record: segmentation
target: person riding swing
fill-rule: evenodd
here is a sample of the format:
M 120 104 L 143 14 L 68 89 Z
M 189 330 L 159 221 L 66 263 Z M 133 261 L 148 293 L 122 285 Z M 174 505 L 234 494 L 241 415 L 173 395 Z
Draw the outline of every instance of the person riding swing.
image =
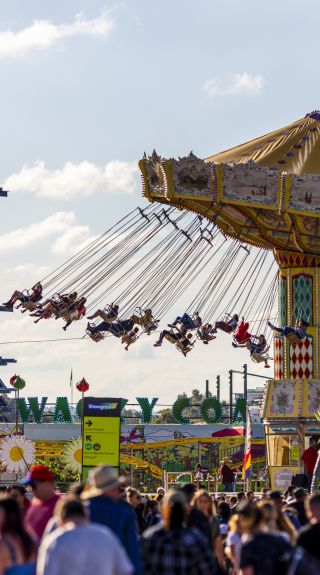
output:
M 193 330 L 198 328 L 202 325 L 202 321 L 200 316 L 198 312 L 194 312 L 193 316 L 192 317 L 186 313 L 185 312 L 182 316 L 178 316 L 173 323 L 167 325 L 170 326 L 168 327 L 175 328 L 178 323 L 183 326 L 188 330 Z
M 106 305 L 104 309 L 103 310 L 99 309 L 92 315 L 87 317 L 89 318 L 88 319 L 92 320 L 98 317 L 101 317 L 105 322 L 110 323 L 114 322 L 117 319 L 119 311 L 119 305 L 112 303 L 110 305 Z
M 8 301 L 3 303 L 4 306 L 10 309 L 13 309 L 15 303 L 18 301 L 21 303 L 16 307 L 18 308 L 26 304 L 30 304 L 30 307 L 36 307 L 36 305 L 43 297 L 42 293 L 43 289 L 41 282 L 37 282 L 31 289 L 31 294 L 28 290 L 20 291 L 16 290 L 12 295 Z
M 241 321 L 236 330 L 234 333 L 233 337 L 234 341 L 232 343 L 233 347 L 243 347 L 246 345 L 247 341 L 249 341 L 252 336 L 251 335 L 248 331 L 249 327 L 249 323 L 244 321 L 244 319 L 242 316 Z
M 256 362 L 264 361 L 265 365 L 265 368 L 269 368 L 270 366 L 268 362 L 269 357 L 267 353 L 269 348 L 265 337 L 262 333 L 258 336 L 252 335 L 250 339 L 247 343 L 246 346 L 250 353 L 250 358 L 256 358 Z
M 310 324 L 302 318 L 301 318 L 296 322 L 295 327 L 290 326 L 286 326 L 282 328 L 275 326 L 268 320 L 268 326 L 274 331 L 284 336 L 293 344 L 303 340 L 307 335 L 306 331 Z

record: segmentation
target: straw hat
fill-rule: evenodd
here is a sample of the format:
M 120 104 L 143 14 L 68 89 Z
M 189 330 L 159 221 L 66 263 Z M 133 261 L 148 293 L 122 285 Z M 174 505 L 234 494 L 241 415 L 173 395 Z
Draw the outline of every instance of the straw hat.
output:
M 231 463 L 230 464 L 234 463 L 232 461 L 232 460 L 227 457 L 224 457 L 222 461 L 221 460 L 220 465 Z
M 113 468 L 108 466 L 101 466 L 95 468 L 90 471 L 88 476 L 89 488 L 82 493 L 82 498 L 85 499 L 101 495 L 105 492 L 114 488 L 123 483 L 123 478 L 119 478 Z

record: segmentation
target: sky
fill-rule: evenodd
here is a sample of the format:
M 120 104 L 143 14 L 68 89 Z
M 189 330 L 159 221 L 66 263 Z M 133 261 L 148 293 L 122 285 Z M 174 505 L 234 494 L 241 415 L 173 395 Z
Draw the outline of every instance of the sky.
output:
M 320 7 L 316 0 L 297 1 L 205 0 L 132 0 L 113 2 L 94 0 L 42 1 L 0 0 L 1 149 L 0 184 L 11 192 L 7 198 L 0 198 L 1 301 L 7 300 L 13 289 L 27 288 L 70 257 L 82 243 L 97 236 L 138 205 L 145 207 L 137 163 L 145 151 L 150 154 L 154 148 L 165 157 L 186 155 L 192 150 L 198 157 L 204 157 L 291 123 L 319 106 L 319 76 L 316 72 Z M 136 396 L 159 397 L 159 403 L 171 403 L 179 393 L 197 388 L 204 389 L 207 378 L 214 393 L 216 375 L 221 374 L 222 396 L 228 397 L 227 375 L 229 369 L 241 370 L 248 357 L 244 350 L 231 351 L 230 338 L 223 334 L 210 346 L 198 346 L 186 359 L 168 344 L 154 350 L 152 342 L 141 339 L 126 355 L 118 342 L 111 339 L 96 345 L 90 340 L 72 340 L 84 333 L 85 322 L 70 327 L 67 337 L 54 320 L 35 325 L 30 318 L 16 312 L 0 314 L 0 356 L 17 358 L 17 366 L 0 367 L 0 376 L 6 383 L 15 370 L 26 380 L 25 396 L 48 396 L 51 401 L 58 395 L 69 395 L 69 377 L 72 368 L 75 382 L 85 376 L 93 395 L 126 397 L 132 401 Z M 263 367 L 250 364 L 250 372 L 265 374 Z M 259 386 L 263 380 L 250 378 L 249 387 Z M 241 379 L 238 375 L 235 391 L 241 391 Z M 40 340 L 36 343 L 3 343 L 19 341 Z M 66 337 L 69 341 L 46 341 Z

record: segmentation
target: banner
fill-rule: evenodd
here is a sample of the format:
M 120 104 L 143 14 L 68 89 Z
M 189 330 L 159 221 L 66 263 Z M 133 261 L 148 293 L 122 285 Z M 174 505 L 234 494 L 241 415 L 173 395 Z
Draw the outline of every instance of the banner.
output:
M 121 402 L 120 398 L 96 398 L 85 397 L 83 407 L 82 436 L 83 451 L 82 452 L 82 480 L 86 480 L 90 469 L 102 465 L 107 465 L 119 469 L 120 441 L 120 424 Z

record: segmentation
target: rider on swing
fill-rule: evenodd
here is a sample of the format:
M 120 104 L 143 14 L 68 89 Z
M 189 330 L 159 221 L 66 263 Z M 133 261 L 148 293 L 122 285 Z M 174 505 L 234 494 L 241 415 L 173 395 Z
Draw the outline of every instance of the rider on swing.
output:
M 235 313 L 232 317 L 230 314 L 225 314 L 231 318 L 227 321 L 218 321 L 215 323 L 214 330 L 214 334 L 219 329 L 227 333 L 231 333 L 235 331 L 239 320 L 239 316 Z
M 268 322 L 268 326 L 273 330 L 282 335 L 287 336 L 291 334 L 294 334 L 300 341 L 304 339 L 307 335 L 306 331 L 310 324 L 306 321 L 301 318 L 296 322 L 295 327 L 290 326 L 286 326 L 283 328 L 277 327 L 273 325 L 269 320 Z
M 119 310 L 119 305 L 111 303 L 111 304 L 105 307 L 104 310 L 99 309 L 92 315 L 87 318 L 91 320 L 100 317 L 107 323 L 111 323 L 117 319 Z
M 70 309 L 72 305 L 76 302 L 78 296 L 77 292 L 73 292 L 69 294 L 55 294 L 55 297 L 47 299 L 36 311 L 30 314 L 30 317 L 38 317 L 33 323 L 38 323 L 42 319 L 48 319 L 55 315 L 57 320 L 59 317 L 59 315 L 62 311 Z
M 244 346 L 248 340 L 252 337 L 250 333 L 248 331 L 249 327 L 249 323 L 245 322 L 243 317 L 242 316 L 242 320 L 234 334 L 234 342 L 232 342 L 233 347 L 235 347 Z
M 193 316 L 191 317 L 186 313 L 185 312 L 182 316 L 178 316 L 172 324 L 168 324 L 169 327 L 174 328 L 175 328 L 178 323 L 179 323 L 183 326 L 188 330 L 191 330 L 199 328 L 202 324 L 202 321 L 200 317 L 198 312 L 194 312 Z
M 87 325 L 87 331 L 92 335 L 96 334 L 100 332 L 107 331 L 116 337 L 120 337 L 132 330 L 134 326 L 134 322 L 131 317 L 130 319 L 126 320 L 119 321 L 111 323 L 105 321 L 101 322 L 96 326 L 89 323 Z
M 255 354 L 260 355 L 267 351 L 267 342 L 265 336 L 262 334 L 258 335 L 260 336 L 254 336 L 253 334 L 247 343 L 246 346 L 250 353 L 250 357 L 251 357 Z M 263 358 L 263 360 L 265 364 L 265 368 L 269 368 L 270 366 L 268 363 L 268 357 L 266 354 Z M 253 339 L 257 339 L 254 342 Z
M 182 325 L 180 329 L 176 328 L 176 331 L 170 330 L 163 330 L 160 334 L 159 338 L 157 342 L 155 342 L 154 347 L 161 347 L 164 337 L 169 337 L 172 341 L 182 352 L 185 357 L 190 350 L 191 350 L 194 344 L 189 341 L 193 338 L 191 333 L 187 334 L 187 329 Z
M 197 330 L 197 334 L 199 338 L 204 344 L 208 344 L 209 342 L 210 341 L 216 339 L 216 336 L 214 335 L 215 331 L 211 324 L 207 323 L 203 325 Z
M 31 302 L 35 303 L 39 302 L 42 298 L 42 294 L 43 288 L 40 282 L 38 282 L 31 288 L 32 292 L 31 294 L 24 294 L 23 292 L 16 290 L 8 301 L 3 303 L 4 306 L 13 310 L 14 304 L 18 301 L 22 302 L 16 307 L 20 307 L 22 304 Z

